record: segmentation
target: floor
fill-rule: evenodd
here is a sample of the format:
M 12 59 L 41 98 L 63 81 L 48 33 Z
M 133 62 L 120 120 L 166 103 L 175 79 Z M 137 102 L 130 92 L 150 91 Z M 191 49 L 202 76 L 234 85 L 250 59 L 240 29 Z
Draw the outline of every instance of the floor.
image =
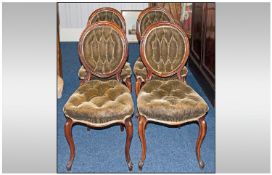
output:
M 164 126 L 153 124 L 148 124 L 146 131 L 147 153 L 145 163 L 142 172 L 157 173 L 183 173 L 181 172 L 193 173 L 204 172 L 215 173 L 215 110 L 204 93 L 191 72 L 189 71 L 187 78 L 187 83 L 197 92 L 202 96 L 209 106 L 209 111 L 206 117 L 207 125 L 207 133 L 201 148 L 201 156 L 205 163 L 205 167 L 202 171 L 198 166 L 195 151 L 195 145 L 198 134 L 198 125 L 195 123 L 187 124 L 179 128 L 169 128 Z M 126 164 L 124 150 L 126 133 L 120 131 L 120 127 L 116 126 L 101 130 L 95 129 L 87 131 L 86 127 L 78 125 L 73 127 L 73 135 L 76 151 L 75 157 L 71 172 L 80 173 L 128 173 L 128 169 Z M 66 163 L 69 158 L 69 148 L 64 135 L 64 130 L 65 118 L 62 109 L 71 94 L 78 88 L 79 84 L 77 73 L 81 65 L 79 61 L 76 42 L 62 42 L 61 45 L 64 86 L 62 98 L 57 100 L 57 172 L 62 173 L 66 172 Z M 138 136 L 137 127 L 137 121 L 134 115 L 132 120 L 134 127 L 134 134 L 130 151 L 131 159 L 134 164 L 134 168 L 132 172 L 139 172 L 137 165 L 141 155 L 141 144 Z M 129 61 L 132 68 L 139 55 L 139 44 L 129 44 Z M 132 93 L 135 109 L 137 109 L 135 91 L 135 78 L 132 74 Z

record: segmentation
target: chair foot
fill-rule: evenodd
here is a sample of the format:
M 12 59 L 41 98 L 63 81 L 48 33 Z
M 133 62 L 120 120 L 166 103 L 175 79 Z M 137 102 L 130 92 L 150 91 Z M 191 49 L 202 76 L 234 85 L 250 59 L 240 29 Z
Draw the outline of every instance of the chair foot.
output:
M 133 163 L 131 161 L 127 163 L 129 171 L 132 171 L 133 169 Z
M 141 172 L 142 170 L 142 166 L 143 168 L 144 163 L 141 159 L 138 164 L 138 167 Z
M 203 160 L 202 160 L 198 161 L 198 162 L 200 169 L 203 169 L 205 166 L 205 162 L 204 164 Z
M 68 161 L 66 167 L 67 171 L 70 171 L 73 163 L 73 161 Z

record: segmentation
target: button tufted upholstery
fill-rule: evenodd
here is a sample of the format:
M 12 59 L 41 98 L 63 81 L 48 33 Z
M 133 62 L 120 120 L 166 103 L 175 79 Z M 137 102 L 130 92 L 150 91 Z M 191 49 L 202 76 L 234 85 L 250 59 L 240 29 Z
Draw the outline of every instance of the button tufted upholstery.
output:
M 188 40 L 185 33 L 181 33 L 181 31 L 174 27 L 170 26 L 163 26 L 151 28 L 153 26 L 150 26 L 148 33 L 145 38 L 145 43 L 146 44 L 142 45 L 143 49 L 143 53 L 141 53 L 141 58 L 143 58 L 143 61 L 147 63 L 156 75 L 170 74 L 173 72 L 177 71 L 180 66 L 182 62 L 187 61 L 183 59 L 185 54 L 188 48 L 186 44 L 186 39 Z
M 122 60 L 124 56 L 124 52 L 122 40 L 116 30 L 115 30 L 110 26 L 97 26 L 88 31 L 84 39 L 82 44 L 85 63 L 90 67 L 92 71 L 98 74 L 109 74 L 114 71 L 119 67 Z
M 145 116 L 149 120 L 153 121 L 157 121 L 168 124 L 175 123 L 182 123 L 188 121 L 196 120 L 202 116 L 208 111 L 208 107 L 204 100 L 195 92 L 192 88 L 178 80 L 170 80 L 166 81 L 158 80 L 150 80 L 142 87 L 137 99 L 138 109 L 140 114 Z
M 101 8 L 103 9 L 98 9 L 98 11 L 95 11 L 90 17 L 88 21 L 89 24 L 92 24 L 96 22 L 103 21 L 107 21 L 115 23 L 116 25 L 125 31 L 124 25 L 119 16 L 121 16 L 121 14 L 117 15 L 117 13 L 121 13 L 120 12 L 114 9 L 110 8 Z
M 132 71 L 129 63 L 127 61 L 121 72 L 121 78 L 124 82 L 126 79 L 126 78 L 130 78 L 132 73 Z M 86 69 L 82 66 L 81 66 L 78 72 L 78 74 L 79 78 L 83 80 L 84 78 L 87 74 L 87 73 Z M 93 78 L 100 79 L 99 77 L 95 77 Z M 116 79 L 114 75 L 113 77 L 110 77 Z
M 137 79 L 139 78 L 143 83 L 146 79 L 147 75 L 147 70 L 140 58 L 140 56 L 135 63 L 134 66 L 133 71 Z M 184 66 L 181 71 L 181 73 L 180 71 L 181 77 L 186 77 L 188 72 L 188 69 Z M 173 74 L 175 75 L 169 77 L 163 78 L 164 79 L 166 80 L 171 79 L 176 79 L 178 78 L 176 74 Z M 155 75 L 155 76 L 152 77 L 152 79 L 162 79 L 162 78 L 163 77 L 159 77 Z
M 97 80 L 92 80 L 81 86 L 72 94 L 65 105 L 63 110 L 66 116 L 76 121 L 81 121 L 82 123 L 86 123 L 96 125 L 101 125 L 106 124 L 110 122 L 122 122 L 133 114 L 133 103 L 131 95 L 127 87 L 126 87 L 116 80 L 103 81 Z

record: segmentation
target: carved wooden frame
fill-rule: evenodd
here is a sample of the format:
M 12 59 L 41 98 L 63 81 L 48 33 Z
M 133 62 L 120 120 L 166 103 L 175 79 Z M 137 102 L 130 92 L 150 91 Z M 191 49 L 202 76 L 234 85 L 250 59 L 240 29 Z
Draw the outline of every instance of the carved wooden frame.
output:
M 178 78 L 181 79 L 180 73 L 182 69 L 185 65 L 187 61 L 189 54 L 189 49 L 190 51 L 189 45 L 189 41 L 186 34 L 180 26 L 174 23 L 164 22 L 158 22 L 148 26 L 148 27 L 145 31 L 142 38 L 140 48 L 140 52 L 141 58 L 143 63 L 147 69 L 148 75 L 147 74 L 147 79 L 149 79 L 153 76 L 151 75 L 154 74 L 160 77 L 167 77 L 177 74 Z M 146 41 L 149 34 L 155 29 L 159 28 L 162 27 L 168 27 L 177 30 L 182 36 L 184 40 L 184 44 L 185 48 L 184 54 L 181 62 L 179 66 L 174 70 L 170 72 L 166 73 L 161 73 L 152 68 L 149 63 L 147 58 L 146 57 L 145 51 Z
M 122 29 L 125 34 L 126 32 L 126 23 L 124 18 L 122 14 L 117 10 L 113 8 L 109 7 L 104 7 L 97 9 L 93 12 L 91 14 L 88 19 L 87 25 L 90 25 L 94 23 L 90 22 L 93 20 L 95 16 L 98 16 L 96 15 L 102 12 L 108 11 L 114 13 L 120 20 L 122 24 Z
M 127 59 L 128 50 L 128 46 L 125 34 L 124 33 L 118 26 L 113 23 L 105 21 L 101 21 L 103 22 L 98 22 L 91 25 L 88 25 L 81 35 L 78 50 L 79 55 L 82 63 L 86 69 L 87 73 L 87 75 L 84 80 L 84 83 L 90 80 L 91 79 L 91 75 L 93 74 L 100 77 L 109 77 L 115 75 L 117 80 L 120 80 L 120 74 L 121 70 L 125 63 Z M 104 26 L 109 26 L 115 30 L 119 35 L 122 41 L 123 45 L 123 55 L 121 61 L 121 62 L 116 69 L 109 73 L 103 74 L 98 74 L 91 69 L 85 61 L 85 58 L 83 52 L 83 43 L 86 36 L 89 32 L 95 28 L 99 27 L 103 27 Z M 123 131 L 125 126 L 127 136 L 126 134 L 125 155 L 126 159 L 129 170 L 130 172 L 133 168 L 133 165 L 130 156 L 130 148 L 131 142 L 133 135 L 133 125 L 131 119 L 132 116 L 128 116 L 122 121 L 116 121 L 108 122 L 104 124 L 92 124 L 88 122 L 81 121 L 73 119 L 68 116 L 66 116 L 66 122 L 64 128 L 65 136 L 70 148 L 70 157 L 67 163 L 66 167 L 68 171 L 71 170 L 71 169 L 75 155 L 75 147 L 72 135 L 72 128 L 74 124 L 80 124 L 87 125 L 89 131 L 90 127 L 97 128 L 102 128 L 117 124 L 121 125 L 120 126 L 121 131 Z
M 122 69 L 126 62 L 128 55 L 128 43 L 125 35 L 118 26 L 111 22 L 105 21 L 101 21 L 87 26 L 82 33 L 79 41 L 78 48 L 78 52 L 80 59 L 81 62 L 86 70 L 88 75 L 90 75 L 87 77 L 88 79 L 91 74 L 101 78 L 107 78 L 116 75 L 117 80 L 120 81 L 120 74 Z M 123 45 L 123 52 L 121 60 L 118 66 L 112 71 L 108 73 L 99 73 L 92 70 L 92 69 L 86 62 L 83 50 L 83 43 L 85 38 L 89 32 L 98 27 L 102 27 L 105 26 L 109 26 L 117 32 L 120 37 L 121 40 Z
M 152 75 L 154 74 L 160 77 L 167 77 L 177 74 L 177 77 L 184 82 L 186 82 L 186 77 L 182 76 L 181 75 L 181 71 L 182 69 L 185 65 L 187 61 L 189 54 L 190 49 L 189 46 L 189 41 L 187 35 L 179 25 L 175 23 L 167 22 L 159 22 L 149 25 L 143 34 L 141 41 L 140 50 L 140 57 L 143 63 L 147 69 L 147 80 L 151 79 Z M 145 46 L 147 37 L 146 37 L 155 27 L 159 27 L 162 26 L 168 26 L 174 28 L 176 28 L 182 35 L 185 41 L 185 53 L 183 57 L 182 61 L 179 67 L 175 70 L 166 74 L 162 74 L 156 71 L 149 65 L 145 55 Z M 136 90 L 136 95 L 137 97 L 139 93 L 141 88 L 144 84 L 146 82 L 139 78 L 137 78 L 136 83 L 135 92 Z
M 184 79 L 180 76 L 180 72 L 187 60 L 189 55 L 189 42 L 186 34 L 179 25 L 173 23 L 165 22 L 158 22 L 148 26 L 147 30 L 145 31 L 141 41 L 140 50 L 141 57 L 144 64 L 147 70 L 148 74 L 146 80 L 147 81 L 151 79 L 153 74 L 154 74 L 160 77 L 166 77 L 171 76 L 177 73 L 179 80 L 183 81 L 184 83 Z M 185 50 L 182 61 L 177 69 L 168 73 L 164 74 L 159 73 L 156 71 L 148 64 L 147 59 L 144 53 L 145 53 L 145 46 L 147 38 L 151 31 L 156 28 L 161 27 L 161 26 L 165 27 L 166 26 L 173 28 L 174 28 L 179 31 L 182 36 L 183 36 L 185 44 Z M 198 162 L 199 168 L 203 169 L 205 165 L 202 159 L 201 160 L 200 151 L 201 145 L 205 137 L 207 128 L 207 125 L 205 121 L 205 114 L 201 116 L 195 116 L 197 117 L 191 120 L 178 122 L 164 122 L 151 119 L 148 119 L 147 117 L 140 113 L 137 114 L 138 124 L 138 133 L 140 138 L 141 144 L 142 149 L 141 158 L 138 164 L 139 171 L 140 170 L 142 170 L 146 156 L 146 147 L 145 130 L 148 122 L 152 122 L 159 123 L 167 125 L 175 126 L 177 127 L 185 123 L 192 122 L 197 122 L 199 126 L 199 133 L 198 138 L 196 142 L 196 155 Z M 137 91 L 137 86 L 136 88 L 136 93 Z
M 175 21 L 171 14 L 167 11 L 168 10 L 162 7 L 156 6 L 152 6 L 154 7 L 149 7 L 144 10 L 140 13 L 136 22 L 136 34 L 138 41 L 141 41 L 141 39 L 143 35 L 144 34 L 140 32 L 142 31 L 140 30 L 143 17 L 149 13 L 157 11 L 164 13 L 171 21 L 173 23 L 175 23 Z

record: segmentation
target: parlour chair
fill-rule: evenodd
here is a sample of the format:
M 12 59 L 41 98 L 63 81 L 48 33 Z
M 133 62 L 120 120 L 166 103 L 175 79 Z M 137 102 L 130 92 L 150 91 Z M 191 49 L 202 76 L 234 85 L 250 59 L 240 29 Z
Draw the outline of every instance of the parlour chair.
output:
M 100 21 L 108 21 L 113 23 L 120 27 L 123 32 L 125 33 L 126 31 L 126 25 L 125 20 L 122 15 L 119 11 L 113 8 L 108 7 L 104 7 L 96 10 L 90 15 L 88 19 L 87 26 Z M 122 69 L 121 76 L 122 81 L 130 90 L 131 92 L 131 74 L 132 72 L 130 64 L 127 61 L 126 63 Z M 87 74 L 87 72 L 83 65 L 82 65 L 79 70 L 78 72 L 78 76 L 80 80 L 80 84 L 82 84 L 84 79 Z
M 140 13 L 137 20 L 136 29 L 136 35 L 139 42 L 140 42 L 145 31 L 147 27 L 157 22 L 164 22 L 162 21 L 174 23 L 176 22 L 173 18 L 171 14 L 165 8 L 157 6 L 154 6 L 152 7 L 147 8 Z M 139 92 L 141 87 L 145 82 L 145 80 L 147 76 L 147 71 L 141 59 L 141 57 L 139 57 L 135 63 L 134 66 L 133 71 L 135 75 L 136 79 L 136 86 L 135 91 L 137 96 Z M 181 73 L 182 78 L 185 79 L 187 75 L 188 71 L 186 67 L 184 66 L 180 73 Z M 176 76 L 172 77 L 169 78 L 176 78 Z M 155 75 L 154 78 L 158 78 Z
M 114 125 L 120 125 L 126 129 L 126 133 L 125 156 L 129 170 L 132 170 L 133 166 L 130 157 L 130 146 L 133 133 L 133 126 L 131 119 L 134 111 L 132 97 L 128 88 L 121 83 L 121 70 L 125 63 L 128 55 L 128 43 L 125 35 L 118 26 L 110 22 L 98 22 L 88 26 L 83 32 L 82 32 L 78 46 L 78 52 L 82 63 L 86 69 L 87 75 L 84 79 L 82 84 L 70 97 L 64 106 L 63 111 L 67 120 L 65 126 L 65 134 L 70 150 L 70 157 L 67 164 L 67 170 L 70 170 L 75 156 L 75 148 L 72 136 L 72 126 L 75 124 L 86 125 L 91 128 L 105 128 Z M 99 77 L 101 79 L 93 79 L 93 76 Z
M 201 145 L 206 133 L 206 127 L 205 116 L 208 110 L 208 106 L 204 100 L 190 86 L 186 84 L 180 73 L 183 69 L 189 54 L 189 44 L 187 36 L 180 26 L 176 24 L 167 22 L 161 22 L 150 25 L 145 32 L 140 45 L 140 52 L 143 63 L 147 70 L 146 82 L 141 89 L 137 97 L 138 115 L 138 131 L 142 147 L 142 151 L 141 158 L 138 165 L 140 170 L 142 169 L 146 155 L 146 147 L 145 130 L 148 122 L 158 123 L 165 125 L 178 127 L 184 123 L 193 122 L 197 122 L 199 125 L 199 133 L 196 145 L 196 152 L 198 163 L 201 169 L 204 167 L 204 163 L 201 159 L 200 150 Z M 164 79 L 167 77 L 171 77 L 175 74 L 177 75 L 177 79 Z M 156 76 L 159 78 L 152 78 Z

